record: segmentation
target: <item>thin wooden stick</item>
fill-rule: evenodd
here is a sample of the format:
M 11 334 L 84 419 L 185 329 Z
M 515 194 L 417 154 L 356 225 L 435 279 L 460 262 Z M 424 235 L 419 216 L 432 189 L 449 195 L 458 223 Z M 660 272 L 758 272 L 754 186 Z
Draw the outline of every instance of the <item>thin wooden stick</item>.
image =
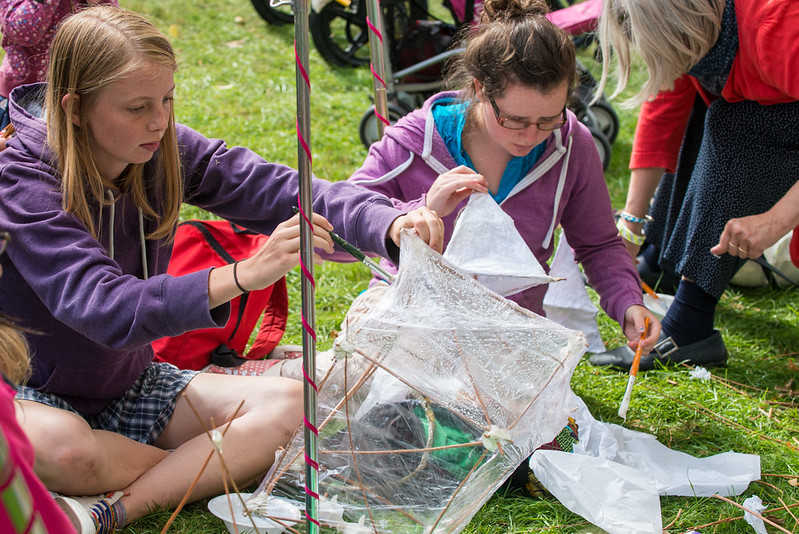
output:
M 380 450 L 374 450 L 346 451 L 347 454 L 360 455 L 380 455 L 389 454 L 393 455 L 398 454 L 432 452 L 457 448 L 471 447 L 478 446 L 482 446 L 482 442 L 478 441 L 466 443 L 447 445 L 446 446 L 428 447 L 412 449 Z M 342 454 L 342 451 L 323 450 L 319 453 L 334 454 Z
M 217 452 L 223 472 L 223 485 L 225 489 L 225 494 L 229 496 L 227 486 L 224 478 L 225 474 L 230 481 L 235 492 L 238 497 L 243 509 L 247 511 L 247 508 L 243 498 L 240 494 L 240 491 L 225 462 L 221 451 L 214 445 L 212 452 Z M 187 395 L 183 395 L 189 406 L 195 414 L 209 440 L 213 443 L 213 438 L 210 430 L 206 427 L 205 423 Z M 253 517 L 249 515 L 253 527 L 257 530 Z M 231 518 L 234 515 L 231 504 Z M 239 407 L 243 406 L 243 399 L 239 406 Z M 228 425 L 235 419 L 231 418 Z M 213 419 L 212 419 L 211 422 L 213 426 Z M 234 527 L 237 531 L 237 526 Z
M 663 526 L 663 531 L 667 531 L 678 521 L 680 516 L 682 512 L 682 508 L 680 508 L 677 513 L 675 517 L 669 524 L 664 527 Z
M 364 490 L 365 486 L 362 479 L 359 464 L 358 466 L 357 456 L 353 455 L 352 458 L 354 466 L 354 470 L 357 476 L 359 485 L 364 502 L 372 527 L 376 534 L 378 534 L 376 529 L 371 507 L 369 503 L 368 499 Z M 350 445 L 350 452 L 353 453 L 355 449 L 352 437 L 351 419 L 349 411 L 349 401 L 347 400 L 344 405 L 347 429 L 347 435 Z M 344 391 L 348 391 L 347 386 L 347 372 L 346 374 L 347 361 L 345 361 L 344 386 Z
M 182 499 L 168 520 L 161 532 L 161 534 L 165 534 L 180 512 L 185 505 L 188 499 L 199 480 L 199 479 L 213 456 L 214 450 L 211 450 L 205 460 L 199 472 L 193 481 Z M 235 419 L 244 402 L 243 399 L 234 412 L 233 415 L 226 425 L 222 433 L 224 436 L 233 420 Z M 188 400 L 188 398 L 183 392 L 181 395 Z
M 717 521 L 701 525 L 692 526 L 691 528 L 695 530 L 699 530 L 708 527 L 739 520 L 744 518 L 744 516 L 739 516 L 737 517 L 729 517 L 721 519 Z M 799 506 L 799 502 L 794 504 L 781 507 L 764 510 L 763 514 L 764 513 L 771 513 L 778 512 L 784 510 L 789 511 L 790 514 L 789 508 L 793 508 Z
M 783 532 L 787 534 L 792 534 L 791 532 L 785 529 L 774 522 L 759 514 L 759 513 L 749 509 L 739 504 L 732 500 L 722 496 L 718 494 L 712 494 L 711 497 L 719 499 L 743 510 L 771 525 Z
M 780 497 L 777 497 L 777 498 L 791 517 L 793 518 L 795 522 L 799 525 L 799 518 L 795 515 L 793 513 L 786 504 Z
M 695 410 L 702 411 L 722 422 L 734 427 L 739 428 L 761 439 L 778 443 L 795 450 L 799 451 L 797 447 L 788 442 L 769 437 L 769 436 L 759 433 L 725 417 L 719 415 L 700 404 L 690 404 L 670 396 L 654 388 L 644 385 L 642 387 L 660 395 L 669 400 Z

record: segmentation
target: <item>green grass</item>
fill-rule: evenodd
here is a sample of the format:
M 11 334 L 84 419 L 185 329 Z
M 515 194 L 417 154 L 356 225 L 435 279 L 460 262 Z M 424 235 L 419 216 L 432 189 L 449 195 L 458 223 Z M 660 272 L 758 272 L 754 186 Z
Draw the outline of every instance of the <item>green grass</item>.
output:
M 625 427 L 654 434 L 665 445 L 701 457 L 730 450 L 760 455 L 763 473 L 790 475 L 794 478 L 765 476 L 735 502 L 757 493 L 770 508 L 799 503 L 796 477 L 799 473 L 799 403 L 796 379 L 799 374 L 799 293 L 789 290 L 727 290 L 721 301 L 716 321 L 730 352 L 729 366 L 714 373 L 718 378 L 706 383 L 689 379 L 686 368 L 647 372 L 639 377 Z M 126 0 L 123 6 L 152 16 L 160 27 L 172 35 L 182 66 L 177 75 L 176 112 L 179 120 L 207 135 L 225 139 L 229 145 L 246 145 L 270 160 L 296 166 L 294 38 L 293 26 L 269 26 L 261 21 L 248 1 Z M 367 155 L 358 138 L 358 122 L 370 103 L 372 80 L 368 69 L 329 68 L 311 44 L 310 73 L 313 168 L 316 175 L 334 180 L 345 179 Z M 499 493 L 487 502 L 464 532 L 471 533 L 598 532 L 553 499 L 533 500 L 519 495 Z M 351 300 L 367 285 L 369 274 L 364 266 L 327 264 L 316 269 L 317 285 L 316 317 L 320 348 L 328 348 Z M 673 534 L 714 522 L 701 533 L 748 533 L 753 531 L 741 518 L 742 511 L 717 499 L 663 498 L 663 522 Z M 571 384 L 599 420 L 621 423 L 616 413 L 627 379 L 623 374 L 597 369 L 582 361 Z M 613 147 L 613 160 L 606 176 L 614 206 L 623 205 L 628 177 L 627 164 L 637 112 L 616 107 L 623 127 Z M 186 507 L 170 532 L 224 532 L 224 526 L 205 511 L 205 501 Z M 300 343 L 299 306 L 299 273 L 295 270 L 288 275 L 292 315 L 285 342 Z M 170 514 L 159 512 L 133 524 L 124 532 L 141 534 L 160 531 Z M 614 347 L 623 340 L 618 326 L 602 313 L 599 324 L 606 343 Z M 799 531 L 799 522 L 783 510 L 768 515 L 789 531 Z M 195 209 L 185 209 L 183 217 L 207 217 Z M 792 512 L 799 517 L 799 505 Z

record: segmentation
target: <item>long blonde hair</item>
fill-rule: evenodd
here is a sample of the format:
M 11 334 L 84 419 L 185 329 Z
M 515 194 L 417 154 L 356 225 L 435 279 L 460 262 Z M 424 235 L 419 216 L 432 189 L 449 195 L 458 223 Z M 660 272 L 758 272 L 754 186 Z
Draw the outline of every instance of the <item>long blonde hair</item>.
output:
M 647 67 L 649 76 L 638 93 L 627 101 L 626 105 L 635 105 L 652 98 L 663 89 L 673 89 L 675 81 L 704 57 L 716 42 L 721 28 L 721 19 L 725 6 L 725 0 L 605 0 L 598 26 L 598 32 L 603 61 L 602 76 L 596 93 L 600 95 L 610 77 L 612 56 L 616 58 L 616 85 L 612 97 L 621 93 L 628 83 L 631 66 L 630 44 L 637 51 Z
M 62 108 L 61 101 L 64 95 L 80 95 L 79 115 L 81 124 L 86 124 L 86 116 L 95 104 L 96 98 L 112 84 L 143 65 L 152 65 L 177 70 L 177 64 L 171 44 L 161 32 L 139 14 L 112 6 L 98 6 L 84 9 L 64 19 L 52 42 L 46 101 L 46 115 L 49 146 L 56 158 L 60 173 L 64 209 L 76 215 L 96 238 L 97 234 L 92 215 L 92 205 L 109 204 L 104 194 L 105 187 L 94 160 L 88 130 L 73 124 L 74 98 L 67 99 L 66 109 Z M 158 153 L 156 178 L 147 184 L 143 174 L 144 164 L 130 164 L 121 178 L 121 187 L 131 193 L 134 201 L 146 217 L 158 220 L 158 226 L 147 238 L 171 237 L 178 219 L 183 190 L 173 110 L 171 110 L 167 128 Z
M 18 385 L 25 382 L 29 376 L 30 362 L 28 344 L 23 334 L 14 324 L 13 319 L 0 312 L 0 371 L 13 382 Z

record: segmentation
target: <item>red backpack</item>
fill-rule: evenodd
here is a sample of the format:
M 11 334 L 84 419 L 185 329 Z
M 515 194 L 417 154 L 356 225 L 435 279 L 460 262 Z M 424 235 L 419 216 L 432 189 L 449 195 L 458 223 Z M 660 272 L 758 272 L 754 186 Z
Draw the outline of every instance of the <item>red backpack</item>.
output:
M 799 227 L 796 227 L 793 231 L 792 238 L 790 244 L 790 255 L 792 262 L 795 266 L 799 267 Z
M 231 318 L 224 327 L 201 329 L 187 332 L 179 336 L 162 338 L 152 343 L 157 361 L 172 363 L 180 368 L 198 370 L 212 363 L 225 367 L 238 365 L 247 359 L 261 359 L 277 346 L 285 331 L 288 315 L 288 298 L 285 278 L 281 278 L 277 283 L 264 289 L 245 293 L 231 301 Z M 167 273 L 177 276 L 194 272 L 209 267 L 220 267 L 248 257 L 261 247 L 268 237 L 236 226 L 226 221 L 203 221 L 192 220 L 181 223 L 178 227 Z M 251 349 L 244 354 L 251 335 L 262 315 L 261 325 Z

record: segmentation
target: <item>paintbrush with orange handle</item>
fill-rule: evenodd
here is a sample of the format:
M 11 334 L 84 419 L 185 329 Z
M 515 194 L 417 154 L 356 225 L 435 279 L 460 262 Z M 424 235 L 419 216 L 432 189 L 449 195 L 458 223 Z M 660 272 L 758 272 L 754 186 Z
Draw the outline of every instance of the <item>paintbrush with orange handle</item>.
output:
M 618 412 L 618 415 L 626 420 L 626 416 L 630 401 L 633 388 L 637 375 L 643 348 L 643 341 L 647 334 L 649 326 L 649 318 L 648 315 L 645 319 L 645 327 L 638 344 L 630 370 L 630 372 L 624 396 Z

